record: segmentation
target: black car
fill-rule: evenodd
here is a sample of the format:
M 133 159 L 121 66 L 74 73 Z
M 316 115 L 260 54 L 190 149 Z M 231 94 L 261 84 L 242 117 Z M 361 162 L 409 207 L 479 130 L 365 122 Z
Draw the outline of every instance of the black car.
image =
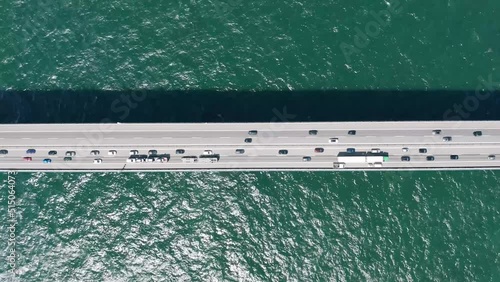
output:
M 410 157 L 408 156 L 402 156 L 401 159 L 401 161 L 410 161 Z
M 474 131 L 473 134 L 475 136 L 479 136 L 477 137 L 482 136 L 482 131 Z
M 350 130 L 349 132 L 348 130 L 348 135 L 356 135 L 356 130 Z
M 318 131 L 316 130 L 309 130 L 309 135 L 317 135 L 318 133 Z
M 434 156 L 427 156 L 426 159 L 428 161 L 434 161 L 435 157 L 434 159 Z
M 287 155 L 288 154 L 288 150 L 279 150 L 278 154 L 279 152 L 279 155 Z
M 72 157 L 66 157 L 65 156 L 64 161 L 72 161 Z
M 311 157 L 309 156 L 304 156 L 303 159 L 304 163 L 305 162 L 311 161 Z
M 253 136 L 256 135 L 257 135 L 258 131 L 256 130 L 252 130 L 248 132 L 248 134 Z
M 324 152 L 324 148 L 315 148 L 315 150 L 314 151 L 318 153 L 323 153 Z
M 2 149 L 4 150 L 0 150 L 0 155 L 4 155 L 8 154 L 8 150 Z
M 57 155 L 57 151 L 50 151 L 49 150 L 48 155 Z
M 459 158 L 459 156 L 457 155 L 450 155 L 450 159 L 453 160 L 458 160 Z
M 243 141 L 246 143 L 252 143 L 252 138 L 247 138 Z
M 157 155 L 157 150 L 149 150 L 148 154 L 151 155 Z
M 177 149 L 176 152 L 176 154 L 184 154 L 185 152 L 185 150 L 183 149 Z
M 427 153 L 427 149 L 425 148 L 420 148 L 419 151 L 419 153 Z
M 235 153 L 238 154 L 244 154 L 245 152 L 245 150 L 243 149 L 236 149 Z

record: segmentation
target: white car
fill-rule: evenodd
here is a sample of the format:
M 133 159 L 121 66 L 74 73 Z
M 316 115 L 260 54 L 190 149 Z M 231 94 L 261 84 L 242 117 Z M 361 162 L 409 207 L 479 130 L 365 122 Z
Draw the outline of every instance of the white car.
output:
M 214 154 L 212 150 L 205 150 L 203 153 L 203 155 L 213 155 Z
M 329 141 L 329 143 L 338 143 L 338 138 L 330 138 Z
M 101 154 L 99 153 L 101 152 L 97 150 L 93 150 L 93 152 L 92 150 L 90 154 L 94 156 Z
M 94 164 L 98 164 L 102 163 L 102 159 L 94 159 Z
M 117 151 L 115 150 L 109 150 L 108 153 L 108 155 L 117 155 Z
M 130 155 L 135 155 L 139 154 L 138 150 L 131 150 L 130 153 Z
M 382 151 L 380 149 L 376 148 L 372 149 L 371 148 L 371 153 L 379 153 Z
M 405 147 L 403 148 L 402 149 L 403 152 L 407 152 L 410 150 L 406 147 Z

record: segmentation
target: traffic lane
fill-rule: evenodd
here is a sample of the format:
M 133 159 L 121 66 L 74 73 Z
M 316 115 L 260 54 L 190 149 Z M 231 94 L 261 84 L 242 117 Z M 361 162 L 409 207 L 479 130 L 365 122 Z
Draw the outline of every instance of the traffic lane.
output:
M 168 154 L 171 156 L 182 156 L 175 153 L 176 147 L 169 147 L 157 146 L 159 147 L 136 148 L 132 147 L 124 149 L 109 148 L 104 149 L 99 147 L 79 149 L 65 148 L 37 149 L 36 154 L 27 154 L 25 148 L 9 148 L 9 155 L 0 155 L 0 160 L 11 156 L 22 157 L 42 157 L 46 158 L 65 157 L 66 151 L 76 151 L 76 157 L 86 156 L 93 158 L 107 158 L 128 157 L 130 154 L 130 150 L 137 149 L 140 154 L 148 154 L 150 150 L 155 150 L 160 154 Z M 226 155 L 237 155 L 236 150 L 241 149 L 245 150 L 243 155 L 251 155 L 255 156 L 262 155 L 279 155 L 279 150 L 287 150 L 289 155 L 317 156 L 326 155 L 337 156 L 339 152 L 345 152 L 347 148 L 345 147 L 323 146 L 324 153 L 315 152 L 315 146 L 259 146 L 237 147 L 224 147 L 204 146 L 202 147 L 184 147 L 185 153 L 182 155 L 201 155 L 206 150 L 212 150 L 215 154 Z M 384 152 L 388 152 L 389 156 L 417 155 L 434 155 L 439 154 L 443 155 L 450 154 L 479 154 L 483 155 L 496 154 L 500 154 L 500 147 L 488 146 L 460 147 L 448 146 L 426 147 L 427 153 L 418 153 L 420 146 L 415 148 L 409 147 L 409 152 L 403 152 L 400 146 L 387 147 L 379 146 L 378 148 Z M 372 146 L 362 148 L 356 148 L 357 152 L 370 151 Z M 89 153 L 93 150 L 99 150 L 101 155 L 93 156 Z M 108 155 L 108 149 L 114 150 L 116 149 L 117 155 Z M 50 150 L 56 150 L 58 154 L 54 156 L 47 155 Z
M 317 137 L 295 138 L 286 137 L 264 138 L 252 138 L 251 143 L 246 143 L 244 138 L 223 138 L 219 137 L 213 138 L 145 138 L 140 137 L 127 139 L 104 139 L 96 140 L 84 139 L 80 140 L 74 139 L 8 139 L 0 140 L 0 147 L 17 147 L 21 146 L 28 147 L 90 147 L 133 146 L 176 146 L 182 148 L 182 146 L 204 145 L 213 146 L 241 146 L 278 145 L 289 146 L 287 145 L 336 146 L 390 146 L 401 145 L 402 147 L 411 146 L 427 146 L 443 144 L 444 145 L 474 145 L 483 144 L 500 145 L 500 136 L 496 137 L 487 136 L 477 137 L 456 137 L 450 142 L 446 142 L 438 138 L 417 138 L 409 136 L 401 137 L 368 137 L 355 136 L 349 137 L 339 138 L 337 143 L 330 143 L 328 138 Z
M 311 138 L 318 137 L 330 138 L 335 137 L 359 137 L 384 136 L 395 137 L 402 136 L 406 137 L 413 136 L 418 136 L 428 138 L 439 138 L 443 136 L 468 137 L 473 137 L 480 138 L 473 135 L 473 131 L 470 130 L 456 129 L 443 130 L 440 135 L 433 135 L 432 131 L 419 129 L 409 130 L 396 130 L 388 128 L 376 130 L 372 129 L 356 130 L 356 135 L 349 135 L 348 131 L 332 130 L 325 130 L 317 131 L 317 135 L 310 135 L 308 131 L 286 130 L 260 130 L 257 135 L 249 135 L 247 131 L 236 131 L 232 130 L 222 131 L 153 131 L 145 130 L 140 132 L 126 131 L 112 132 L 114 131 L 91 132 L 73 131 L 51 132 L 46 131 L 40 132 L 2 132 L 0 140 L 17 139 L 25 140 L 34 139 L 46 139 L 50 140 L 65 139 L 86 139 L 98 142 L 102 139 L 158 138 L 257 138 L 266 139 L 278 137 L 301 138 L 307 137 Z M 488 129 L 482 131 L 483 137 L 494 136 L 500 136 L 500 129 Z

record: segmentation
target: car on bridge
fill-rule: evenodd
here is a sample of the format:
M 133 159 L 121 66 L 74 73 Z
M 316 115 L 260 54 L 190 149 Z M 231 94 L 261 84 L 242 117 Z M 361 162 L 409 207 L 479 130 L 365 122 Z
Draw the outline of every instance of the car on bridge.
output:
M 101 152 L 97 150 L 93 150 L 93 152 L 92 150 L 90 154 L 94 156 L 101 154 L 99 153 Z
M 4 155 L 8 154 L 8 150 L 3 149 L 1 150 L 0 151 L 0 155 Z
M 285 150 L 283 149 L 278 151 L 279 155 L 287 155 L 288 154 L 288 150 Z
M 95 164 L 99 164 L 102 163 L 102 159 L 98 158 L 100 159 L 94 159 L 93 163 Z
M 245 150 L 243 149 L 236 149 L 235 153 L 238 154 L 244 154 L 245 152 Z
M 246 143 L 252 143 L 252 138 L 247 138 L 243 141 Z
M 314 136 L 318 134 L 318 130 L 309 130 L 309 135 L 313 135 Z
M 137 150 L 130 150 L 129 154 L 131 155 L 135 155 L 139 154 L 139 151 Z
M 148 153 L 150 155 L 156 155 L 157 154 L 157 150 L 149 150 Z
M 434 156 L 427 156 L 426 159 L 428 161 L 434 161 L 435 160 Z
M 53 150 L 52 150 L 48 152 L 48 155 L 57 155 L 57 151 Z
M 450 159 L 453 160 L 458 160 L 459 158 L 459 156 L 457 155 L 450 155 Z
M 248 135 L 254 136 L 258 134 L 258 131 L 256 130 L 250 130 L 249 132 L 248 130 Z
M 419 153 L 427 153 L 427 149 L 425 148 L 420 148 L 419 151 Z
M 405 161 L 408 162 L 412 159 L 408 156 L 402 156 L 401 159 L 401 161 Z
M 28 161 L 32 161 L 32 157 L 23 157 L 23 160 Z
M 76 152 L 74 151 L 67 151 L 65 155 L 68 156 L 73 157 L 71 156 L 76 156 Z
M 349 132 L 348 130 L 348 135 L 356 135 L 356 130 L 350 130 Z
M 307 162 L 311 161 L 311 157 L 309 156 L 304 156 L 302 160 L 305 162 Z
M 177 149 L 175 153 L 178 154 L 184 154 L 185 152 L 185 150 L 183 149 Z
M 109 150 L 108 153 L 108 155 L 117 155 L 117 151 L 115 150 Z
M 448 136 L 445 137 L 444 136 L 442 140 L 446 142 L 452 141 L 452 137 Z
M 48 159 L 44 159 L 43 162 L 44 163 L 50 163 L 53 161 L 51 159 L 47 158 Z
M 488 158 L 490 160 L 495 160 L 496 159 L 495 155 L 489 155 Z
M 323 153 L 324 152 L 324 148 L 315 148 L 314 152 L 319 153 Z
M 64 157 L 64 161 L 72 161 L 72 157 Z
M 36 152 L 36 150 L 34 149 L 29 149 L 25 152 L 28 154 L 35 154 Z

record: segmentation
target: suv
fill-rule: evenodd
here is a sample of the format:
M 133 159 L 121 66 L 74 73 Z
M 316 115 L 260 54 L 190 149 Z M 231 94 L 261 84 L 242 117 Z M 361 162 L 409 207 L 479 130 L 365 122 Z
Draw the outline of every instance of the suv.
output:
M 402 156 L 401 159 L 401 161 L 405 161 L 409 162 L 410 161 L 410 157 L 408 156 Z
M 441 134 L 441 130 L 433 130 L 432 133 L 434 135 L 440 135 Z
M 420 148 L 419 151 L 419 153 L 427 153 L 427 149 L 425 148 Z
M 35 154 L 36 152 L 36 150 L 34 149 L 29 149 L 25 152 L 28 154 Z
M 178 154 L 184 154 L 185 152 L 185 150 L 183 149 L 177 149 L 175 153 Z
M 434 156 L 427 156 L 426 159 L 428 161 L 434 161 L 435 157 L 434 159 Z
M 452 141 L 452 137 L 448 136 L 445 137 L 444 136 L 442 140 L 446 142 Z
M 478 137 L 481 136 L 482 136 L 482 131 L 475 131 L 474 130 L 473 135 Z
M 57 151 L 51 150 L 53 151 L 49 151 L 48 154 L 49 155 L 57 155 Z
M 278 154 L 279 152 L 279 155 L 287 155 L 288 154 L 288 150 L 279 150 Z
M 315 148 L 315 150 L 314 151 L 318 153 L 323 153 L 324 152 L 324 148 Z
M 347 148 L 347 153 L 355 153 L 355 148 Z
M 246 143 L 252 143 L 252 138 L 247 138 L 243 141 Z
M 458 160 L 459 158 L 459 156 L 457 155 L 450 155 L 450 159 L 453 160 Z
M 348 135 L 356 135 L 356 130 L 350 130 L 349 132 L 348 130 Z
M 318 131 L 316 130 L 309 130 L 309 135 L 317 135 L 318 133 Z
M 248 131 L 248 135 L 252 135 L 251 136 L 257 135 L 258 131 L 256 130 L 250 130 L 252 131 Z
M 2 149 L 4 150 L 0 150 L 0 155 L 4 155 L 8 154 L 8 150 Z
M 65 155 L 68 156 L 75 156 L 76 154 L 76 152 L 74 151 L 67 151 Z

